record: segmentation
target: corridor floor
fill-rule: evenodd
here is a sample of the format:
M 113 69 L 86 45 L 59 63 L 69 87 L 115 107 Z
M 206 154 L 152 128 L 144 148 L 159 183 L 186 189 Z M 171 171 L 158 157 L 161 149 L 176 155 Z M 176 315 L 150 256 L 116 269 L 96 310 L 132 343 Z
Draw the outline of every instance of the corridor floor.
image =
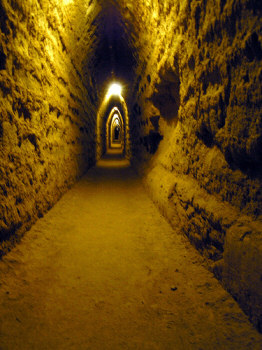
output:
M 156 349 L 185 350 L 195 349 L 199 350 L 262 349 L 262 337 L 250 324 L 231 296 L 224 291 L 216 279 L 204 268 L 202 259 L 186 240 L 175 232 L 161 216 L 144 191 L 141 182 L 125 160 L 105 158 L 93 168 L 42 218 L 26 234 L 22 240 L 0 263 L 0 350 L 63 349 L 106 350 L 131 349 L 152 350 Z

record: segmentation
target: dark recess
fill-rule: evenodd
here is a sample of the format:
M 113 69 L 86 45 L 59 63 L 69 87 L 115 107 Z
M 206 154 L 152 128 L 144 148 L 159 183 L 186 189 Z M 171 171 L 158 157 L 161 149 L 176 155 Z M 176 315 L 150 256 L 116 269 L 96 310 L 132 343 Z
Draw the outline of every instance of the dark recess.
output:
M 203 142 L 207 147 L 211 147 L 213 144 L 213 136 L 211 132 L 210 131 L 204 123 L 202 123 L 198 131 L 196 131 L 196 135 L 199 139 L 203 141 Z
M 162 69 L 159 74 L 161 79 L 159 83 L 155 85 L 156 89 L 152 96 L 151 95 L 151 100 L 155 107 L 159 109 L 161 116 L 168 121 L 177 121 L 178 116 L 178 112 L 180 104 L 180 82 L 178 70 L 177 66 L 175 71 L 171 68 L 165 69 L 167 68 Z
M 149 133 L 149 135 L 143 137 L 142 142 L 142 143 L 146 149 L 150 154 L 154 154 L 157 150 L 160 142 L 163 138 L 163 136 L 158 132 L 156 132 L 152 130 L 150 130 Z
M 0 1 L 0 28 L 2 32 L 3 33 L 7 35 L 8 33 L 9 35 L 9 29 L 8 31 L 7 25 L 6 23 L 8 18 L 6 12 L 1 3 Z
M 237 150 L 232 146 L 228 146 L 225 150 L 225 158 L 229 165 L 232 170 L 240 169 L 243 173 L 247 174 L 251 178 L 258 178 L 262 179 L 262 135 L 256 140 L 256 149 L 258 150 L 253 156 L 249 154 L 244 150 Z
M 6 66 L 6 56 L 2 50 L 1 46 L 0 49 L 0 70 L 4 70 Z
M 21 104 L 21 105 L 18 109 L 19 115 L 22 116 L 23 114 L 24 119 L 27 120 L 27 119 L 31 120 L 31 114 L 28 108 L 23 104 Z
M 260 60 L 262 59 L 262 52 L 261 45 L 258 39 L 258 36 L 256 32 L 254 32 L 248 39 L 245 46 L 244 53 L 248 60 L 251 62 L 255 59 Z
M 259 14 L 259 12 L 262 12 L 262 1 L 260 0 L 250 0 L 248 1 L 247 1 L 246 5 L 247 9 L 252 10 L 254 14 Z

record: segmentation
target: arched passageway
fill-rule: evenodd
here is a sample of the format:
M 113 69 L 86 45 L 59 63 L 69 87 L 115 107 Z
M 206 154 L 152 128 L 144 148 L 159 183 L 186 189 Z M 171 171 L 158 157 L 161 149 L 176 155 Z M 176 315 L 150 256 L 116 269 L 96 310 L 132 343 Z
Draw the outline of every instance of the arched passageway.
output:
M 96 146 L 97 152 L 97 160 L 98 160 L 111 148 L 115 148 L 121 150 L 124 157 L 130 159 L 130 148 L 129 117 L 127 106 L 125 100 L 121 94 L 111 94 L 113 95 L 106 94 L 102 102 L 97 115 L 97 142 Z M 118 129 L 118 140 L 115 139 L 115 133 Z
M 33 272 L 35 260 L 31 263 L 26 244 L 23 252 L 29 258 L 23 271 L 24 258 L 19 265 L 19 250 L 12 261 L 2 265 L 9 279 L 0 285 L 0 290 L 5 296 L 2 315 L 5 321 L 5 341 L 13 337 L 15 326 L 18 331 L 31 329 L 30 316 L 35 321 L 34 314 L 30 312 L 30 297 L 26 299 L 26 313 L 20 303 L 24 296 L 17 288 L 15 295 L 10 294 L 18 284 L 24 292 L 23 275 L 31 274 L 29 291 L 44 304 L 61 305 L 54 315 L 51 308 L 47 312 L 53 325 L 63 321 L 62 304 L 66 305 L 68 299 L 59 300 L 61 290 L 70 278 L 68 295 L 72 296 L 78 285 L 77 270 L 70 274 L 82 255 L 83 271 L 89 262 L 104 277 L 108 266 L 114 267 L 126 257 L 120 242 L 124 245 L 125 230 L 132 229 L 128 238 L 130 251 L 150 258 L 142 262 L 141 280 L 153 275 L 155 280 L 150 280 L 136 300 L 138 307 L 136 315 L 143 314 L 146 326 L 153 333 L 158 330 L 150 321 L 155 311 L 164 330 L 175 323 L 166 304 L 158 300 L 165 294 L 156 282 L 162 266 L 156 267 L 150 261 L 158 258 L 158 247 L 149 243 L 154 231 L 150 225 L 150 211 L 147 206 L 138 206 L 139 202 L 144 203 L 143 197 L 133 196 L 137 189 L 130 190 L 132 181 L 122 182 L 123 172 L 114 172 L 120 163 L 100 159 L 113 147 L 113 152 L 121 150 L 141 176 L 148 193 L 175 230 L 186 236 L 205 258 L 209 268 L 236 300 L 258 330 L 262 331 L 262 119 L 261 109 L 262 43 L 261 0 L 222 0 L 218 1 L 180 0 L 29 0 L 1 0 L 0 5 L 0 256 L 7 254 L 31 226 L 46 214 L 68 189 L 98 162 L 90 179 L 94 187 L 84 184 L 81 190 L 88 200 L 101 199 L 82 227 L 76 226 L 71 222 L 83 223 L 87 204 L 74 197 L 70 197 L 72 210 L 56 216 L 61 225 L 56 244 L 62 248 L 50 252 L 48 242 L 43 239 L 40 267 L 48 256 L 59 272 L 46 265 L 41 278 L 49 283 L 48 270 L 59 281 L 60 264 L 66 261 L 69 274 L 59 283 L 42 294 L 37 273 Z M 204 287 L 207 303 L 202 314 L 202 298 L 198 311 L 199 319 L 209 320 L 214 330 L 216 321 L 215 299 L 221 313 L 220 322 L 234 316 L 229 299 L 217 297 L 223 294 L 220 289 L 211 296 L 206 283 Z M 123 228 L 111 248 L 120 257 L 113 262 L 99 255 L 107 227 L 111 230 L 114 223 L 102 215 L 113 218 L 119 206 L 123 211 L 118 223 Z M 116 280 L 121 280 L 120 287 L 126 286 L 125 271 L 132 286 L 139 284 L 125 264 L 120 265 Z M 206 348 L 194 331 L 197 321 L 188 327 L 193 335 L 192 344 L 181 344 L 181 348 Z M 185 339 L 183 309 L 172 334 L 180 330 L 181 339 Z M 49 222 L 40 220 L 37 239 L 49 234 Z M 93 233 L 88 231 L 96 217 L 99 241 L 89 245 Z M 169 237 L 160 235 L 174 249 L 160 261 L 171 262 L 173 252 L 179 253 Z M 119 109 L 120 128 L 107 118 L 114 108 Z M 173 295 L 179 303 L 183 294 L 183 283 L 178 286 L 172 284 Z M 106 91 L 111 82 L 122 82 L 123 92 L 115 85 L 110 95 Z M 86 261 L 82 254 L 92 249 L 97 260 Z M 79 298 L 85 293 L 87 285 L 92 285 L 92 278 L 82 283 Z M 134 223 L 144 219 L 149 226 L 131 225 L 131 211 Z M 155 285 L 162 293 L 153 300 L 145 297 L 156 292 Z M 131 294 L 121 299 L 128 312 Z M 184 273 L 184 284 L 190 284 L 193 266 L 189 274 Z M 102 191 L 112 181 L 116 186 L 113 192 Z M 198 285 L 192 283 L 192 294 L 197 302 Z M 102 310 L 104 300 L 89 302 Z M 60 238 L 67 234 L 73 250 Z M 222 347 L 219 336 L 214 339 L 214 331 L 209 338 Z M 157 341 L 152 344 L 148 340 L 148 348 L 161 348 Z M 94 293 L 106 286 L 98 280 Z M 128 162 L 121 158 L 122 170 L 128 168 Z M 231 346 L 239 349 L 248 343 L 240 342 Z M 232 332 L 221 327 L 221 337 Z M 172 273 L 180 268 L 174 268 L 166 280 L 174 281 Z M 76 327 L 70 340 L 74 346 Z M 99 182 L 99 173 L 108 170 Z M 105 307 L 103 316 L 113 309 Z M 83 211 L 79 211 L 78 202 L 82 203 Z M 138 246 L 145 239 L 147 246 Z M 122 347 L 128 347 L 122 337 Z M 114 206 L 109 205 L 117 195 Z M 53 221 L 51 232 L 57 227 Z M 63 324 L 63 330 L 68 329 L 68 324 Z M 65 339 L 66 332 L 58 339 Z M 224 348 L 232 348 L 228 342 Z
M 106 131 L 107 149 L 118 149 L 124 152 L 125 152 L 125 142 L 126 144 L 125 138 L 126 140 L 125 133 L 125 124 L 121 114 L 118 108 L 114 107 L 110 113 L 107 119 L 106 126 Z

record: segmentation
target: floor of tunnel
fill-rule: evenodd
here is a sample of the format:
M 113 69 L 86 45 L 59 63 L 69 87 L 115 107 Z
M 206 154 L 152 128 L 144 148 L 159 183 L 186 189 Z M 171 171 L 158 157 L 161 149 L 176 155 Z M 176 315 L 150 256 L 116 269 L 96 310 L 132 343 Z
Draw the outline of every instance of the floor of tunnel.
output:
M 144 191 L 141 181 L 129 165 L 128 161 L 114 152 L 100 160 L 72 189 L 67 192 L 55 206 L 28 231 L 22 240 L 0 263 L 0 350 L 63 349 L 115 350 L 120 349 L 186 349 L 262 349 L 262 337 L 251 325 L 232 297 L 224 290 L 210 272 L 204 268 L 202 259 L 186 239 L 173 230 L 159 213 Z

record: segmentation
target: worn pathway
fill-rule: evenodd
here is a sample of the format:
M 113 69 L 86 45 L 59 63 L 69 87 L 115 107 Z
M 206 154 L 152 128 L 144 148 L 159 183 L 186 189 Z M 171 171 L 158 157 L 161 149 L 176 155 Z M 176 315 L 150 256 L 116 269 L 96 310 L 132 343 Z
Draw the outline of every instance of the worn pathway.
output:
M 0 261 L 0 350 L 8 350 L 50 350 L 70 349 L 97 350 L 140 349 L 145 350 L 164 349 L 169 350 L 262 349 L 262 337 L 252 327 L 231 296 L 225 292 L 214 277 L 203 267 L 201 258 L 186 240 L 173 231 L 146 195 L 139 179 L 129 167 L 127 161 L 105 159 L 92 169 L 25 235 L 21 243 Z

